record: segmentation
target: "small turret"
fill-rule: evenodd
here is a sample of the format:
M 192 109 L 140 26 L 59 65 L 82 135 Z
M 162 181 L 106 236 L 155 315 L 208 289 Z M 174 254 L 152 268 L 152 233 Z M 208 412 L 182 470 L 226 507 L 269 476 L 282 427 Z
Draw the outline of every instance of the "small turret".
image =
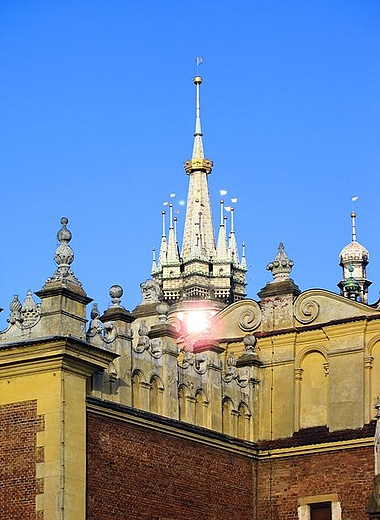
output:
M 339 257 L 342 270 L 342 279 L 338 284 L 342 296 L 368 304 L 368 288 L 372 283 L 367 279 L 366 268 L 369 262 L 369 251 L 356 240 L 356 212 L 351 212 L 352 228 L 352 239 L 350 243 L 341 250 Z

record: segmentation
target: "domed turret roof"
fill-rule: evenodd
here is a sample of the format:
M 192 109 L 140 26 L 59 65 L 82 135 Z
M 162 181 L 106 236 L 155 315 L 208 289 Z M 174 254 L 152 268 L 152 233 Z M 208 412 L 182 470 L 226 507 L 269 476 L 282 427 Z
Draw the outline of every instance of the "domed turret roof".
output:
M 352 241 L 341 250 L 339 257 L 341 262 L 346 263 L 352 261 L 363 261 L 368 263 L 369 257 L 369 253 L 367 249 L 359 243 L 356 239 L 356 234 L 355 223 L 356 213 L 352 211 L 351 215 L 352 221 Z
M 358 242 L 353 240 L 352 242 L 344 247 L 340 253 L 340 261 L 346 262 L 352 260 L 364 260 L 368 261 L 369 257 L 369 253 L 367 249 Z

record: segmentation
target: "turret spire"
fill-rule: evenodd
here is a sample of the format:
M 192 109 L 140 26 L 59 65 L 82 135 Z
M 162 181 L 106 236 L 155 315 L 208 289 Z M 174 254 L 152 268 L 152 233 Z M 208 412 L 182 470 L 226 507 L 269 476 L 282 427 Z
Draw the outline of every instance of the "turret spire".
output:
M 195 126 L 194 141 L 192 159 L 204 159 L 204 152 L 203 148 L 201 124 L 200 113 L 200 86 L 202 82 L 202 78 L 199 76 L 194 77 L 194 82 L 196 86 L 196 119 Z
M 162 212 L 162 236 L 160 249 L 159 256 L 159 265 L 161 266 L 165 264 L 166 262 L 167 249 L 166 226 L 165 227 L 166 221 L 165 223 L 166 212 L 164 209 Z
M 368 288 L 372 283 L 367 279 L 366 268 L 369 262 L 369 255 L 368 250 L 357 241 L 356 234 L 356 214 L 353 210 L 351 213 L 351 223 L 352 241 L 346 246 L 342 250 L 339 257 L 342 270 L 342 279 L 338 284 L 342 296 L 368 303 Z
M 352 225 L 352 241 L 355 242 L 356 242 L 356 213 L 354 212 L 351 213 Z
M 196 116 L 194 140 L 192 159 L 185 162 L 185 167 L 186 173 L 190 176 L 186 215 L 182 251 L 182 256 L 185 261 L 188 260 L 201 257 L 207 261 L 210 257 L 215 257 L 215 242 L 210 200 L 208 188 L 207 176 L 211 171 L 212 167 L 212 163 L 209 159 L 205 159 L 204 155 L 200 117 L 200 86 L 203 79 L 199 76 L 194 77 L 194 83 L 196 87 Z

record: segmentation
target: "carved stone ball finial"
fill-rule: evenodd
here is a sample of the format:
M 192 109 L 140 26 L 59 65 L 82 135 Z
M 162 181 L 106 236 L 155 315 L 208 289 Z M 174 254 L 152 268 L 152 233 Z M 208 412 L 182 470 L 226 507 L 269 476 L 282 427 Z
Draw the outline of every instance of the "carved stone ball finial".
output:
M 248 334 L 243 338 L 243 342 L 245 346 L 246 350 L 247 353 L 252 354 L 254 353 L 255 348 L 257 341 L 256 337 L 254 335 Z
M 123 295 L 123 288 L 119 285 L 114 285 L 110 288 L 109 292 L 112 302 L 112 307 L 119 307 L 121 302 L 121 298 Z
M 68 220 L 66 217 L 62 217 L 61 220 L 62 227 L 57 233 L 57 239 L 60 244 L 57 249 L 55 255 L 54 259 L 58 267 L 57 271 L 61 277 L 68 276 L 69 268 L 72 263 L 74 259 L 74 252 L 68 244 L 72 237 L 71 232 L 67 228 Z
M 286 280 L 290 278 L 290 274 L 294 263 L 293 261 L 289 259 L 285 252 L 284 245 L 281 241 L 278 248 L 278 252 L 273 262 L 271 262 L 267 265 L 267 269 L 271 271 L 275 282 Z
M 60 243 L 64 242 L 68 243 L 71 240 L 72 236 L 71 232 L 66 227 L 69 221 L 67 217 L 62 217 L 60 221 L 61 225 L 62 223 L 62 227 L 57 233 L 57 239 Z
M 160 301 L 156 307 L 156 310 L 159 315 L 159 322 L 161 323 L 165 323 L 167 320 L 167 314 L 169 309 L 169 305 L 164 301 Z

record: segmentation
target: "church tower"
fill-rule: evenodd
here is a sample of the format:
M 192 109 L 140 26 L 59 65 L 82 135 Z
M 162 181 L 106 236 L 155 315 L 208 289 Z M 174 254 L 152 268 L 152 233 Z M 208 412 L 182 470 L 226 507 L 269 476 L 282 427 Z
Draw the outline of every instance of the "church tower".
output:
M 244 252 L 240 261 L 235 237 L 233 208 L 230 208 L 230 230 L 228 236 L 226 228 L 227 220 L 224 214 L 224 204 L 222 200 L 219 233 L 216 244 L 208 185 L 208 175 L 212 172 L 213 162 L 204 156 L 200 112 L 200 87 L 203 79 L 197 75 L 194 79 L 196 90 L 196 118 L 192 158 L 185 162 L 184 168 L 189 178 L 189 183 L 182 249 L 180 252 L 177 240 L 176 220 L 173 216 L 173 206 L 169 204 L 169 232 L 166 236 L 166 212 L 163 210 L 163 230 L 158 263 L 153 259 L 152 276 L 159 285 L 165 302 L 172 303 L 189 300 L 211 300 L 215 309 L 221 309 L 230 303 L 246 298 L 245 287 L 246 262 Z
M 366 268 L 369 262 L 369 254 L 367 249 L 356 240 L 356 212 L 351 212 L 352 226 L 352 241 L 346 246 L 342 250 L 339 256 L 342 269 L 342 279 L 338 284 L 341 295 L 354 300 L 360 301 L 366 304 L 368 303 L 368 289 L 372 282 L 367 279 Z

